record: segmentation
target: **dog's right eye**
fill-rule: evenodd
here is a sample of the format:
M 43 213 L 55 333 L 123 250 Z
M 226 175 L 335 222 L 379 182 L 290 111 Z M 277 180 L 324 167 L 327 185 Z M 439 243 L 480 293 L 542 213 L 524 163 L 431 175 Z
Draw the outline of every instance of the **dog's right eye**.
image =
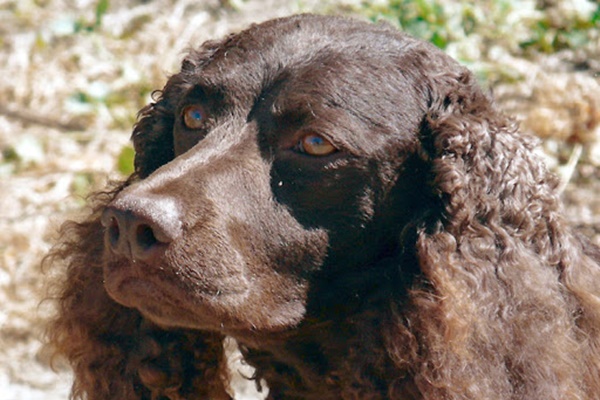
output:
M 314 156 L 326 156 L 331 154 L 337 151 L 337 148 L 328 140 L 322 136 L 314 133 L 309 133 L 301 138 L 296 147 L 299 152 Z
M 190 129 L 200 129 L 205 125 L 206 121 L 206 116 L 205 111 L 203 107 L 199 105 L 191 105 L 184 108 L 182 112 L 182 116 L 184 125 Z

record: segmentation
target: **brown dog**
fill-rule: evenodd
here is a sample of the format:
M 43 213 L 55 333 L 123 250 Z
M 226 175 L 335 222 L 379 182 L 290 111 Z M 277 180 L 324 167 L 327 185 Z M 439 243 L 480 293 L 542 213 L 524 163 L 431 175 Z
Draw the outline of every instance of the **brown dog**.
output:
M 222 338 L 229 335 L 239 342 L 246 360 L 257 369 L 255 379 L 266 379 L 272 399 L 591 399 L 600 397 L 600 250 L 572 232 L 560 213 L 555 179 L 532 153 L 533 141 L 521 135 L 482 92 L 472 74 L 432 46 L 386 27 L 333 17 L 303 15 L 262 23 L 224 40 L 206 43 L 186 57 L 179 73 L 171 77 L 154 102 L 143 109 L 133 133 L 136 173 L 112 193 L 98 196 L 95 213 L 82 223 L 65 225 L 63 243 L 54 252 L 54 260 L 65 259 L 69 266 L 60 297 L 60 312 L 50 329 L 53 346 L 69 359 L 75 371 L 74 395 L 88 400 L 229 398 L 228 377 L 223 366 Z

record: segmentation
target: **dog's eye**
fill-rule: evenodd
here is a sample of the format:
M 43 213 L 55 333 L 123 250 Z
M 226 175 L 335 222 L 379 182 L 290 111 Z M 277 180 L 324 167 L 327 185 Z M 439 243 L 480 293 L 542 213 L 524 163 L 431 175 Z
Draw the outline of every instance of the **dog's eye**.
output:
M 182 113 L 183 121 L 186 127 L 192 129 L 198 129 L 203 127 L 206 122 L 206 118 L 205 111 L 203 107 L 199 105 L 191 105 L 184 108 Z
M 314 156 L 324 156 L 329 155 L 337 151 L 336 147 L 330 142 L 326 139 L 318 134 L 311 133 L 302 137 L 299 142 L 297 146 L 298 151 Z

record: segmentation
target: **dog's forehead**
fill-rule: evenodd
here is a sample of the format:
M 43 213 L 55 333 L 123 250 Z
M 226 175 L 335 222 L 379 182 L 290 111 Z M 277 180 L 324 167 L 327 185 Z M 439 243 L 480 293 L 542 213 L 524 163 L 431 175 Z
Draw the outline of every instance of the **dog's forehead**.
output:
M 231 35 L 217 45 L 213 41 L 206 44 L 195 54 L 203 54 L 202 60 L 189 60 L 196 64 L 195 72 L 201 85 L 222 87 L 236 93 L 262 91 L 271 84 L 286 75 L 297 74 L 300 70 L 311 69 L 333 72 L 340 74 L 352 64 L 371 64 L 395 57 L 401 52 L 403 47 L 414 42 L 412 38 L 407 37 L 388 27 L 348 19 L 310 15 L 302 15 L 267 22 L 253 26 L 239 33 Z M 318 74 L 313 74 L 312 79 L 321 79 Z
M 335 17 L 302 15 L 258 24 L 218 42 L 209 42 L 189 56 L 189 79 L 202 88 L 207 97 L 218 98 L 225 115 L 235 115 L 236 119 L 248 121 L 257 115 L 280 117 L 288 121 L 295 116 L 312 115 L 323 123 L 330 120 L 338 124 L 345 120 L 365 126 L 379 127 L 381 131 L 404 135 L 413 133 L 426 107 L 427 98 L 424 80 L 419 81 L 421 76 L 428 73 L 421 66 L 435 65 L 437 60 L 444 60 L 445 55 L 422 42 L 401 33 L 389 26 L 375 24 Z M 335 119 L 332 110 L 337 111 Z

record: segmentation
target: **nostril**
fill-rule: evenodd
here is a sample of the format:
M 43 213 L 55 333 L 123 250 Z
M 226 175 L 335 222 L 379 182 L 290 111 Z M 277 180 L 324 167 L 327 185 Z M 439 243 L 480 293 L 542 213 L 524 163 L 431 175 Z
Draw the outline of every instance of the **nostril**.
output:
M 107 248 L 116 255 L 124 256 L 134 260 L 150 260 L 161 256 L 171 242 L 181 234 L 181 220 L 176 204 L 170 198 L 161 198 L 155 199 L 151 198 L 127 196 L 121 194 L 105 209 L 101 217 L 101 222 L 105 230 L 105 239 Z
M 139 224 L 136 229 L 135 234 L 135 239 L 138 246 L 140 250 L 144 251 L 148 250 L 159 243 L 161 242 L 157 239 L 151 226 L 147 224 Z
M 119 212 L 112 209 L 113 208 L 109 208 L 104 211 L 101 217 L 101 223 L 105 230 L 105 236 L 107 245 L 113 252 L 117 253 L 123 250 L 122 248 L 124 244 L 122 240 L 126 240 L 126 222 L 123 217 Z
M 121 229 L 120 229 L 118 221 L 115 216 L 110 217 L 106 227 L 107 230 L 106 233 L 110 247 L 114 249 L 118 247 L 121 234 Z

